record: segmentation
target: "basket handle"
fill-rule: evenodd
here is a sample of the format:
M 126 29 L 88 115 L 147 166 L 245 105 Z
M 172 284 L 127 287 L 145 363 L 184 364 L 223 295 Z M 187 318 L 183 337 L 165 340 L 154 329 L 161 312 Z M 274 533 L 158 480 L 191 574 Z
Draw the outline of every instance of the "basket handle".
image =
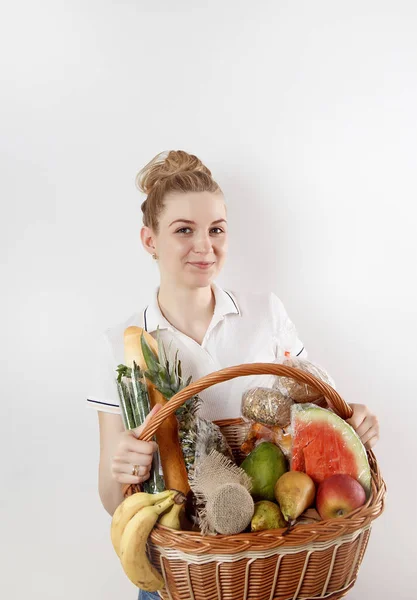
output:
M 346 420 L 352 416 L 353 412 L 351 408 L 334 389 L 329 385 L 310 374 L 296 368 L 273 363 L 249 363 L 225 368 L 209 374 L 188 385 L 172 397 L 150 420 L 141 433 L 139 440 L 150 441 L 164 420 L 175 412 L 184 402 L 200 392 L 216 384 L 242 376 L 269 374 L 288 377 L 311 386 L 322 393 L 329 405 L 337 415 Z

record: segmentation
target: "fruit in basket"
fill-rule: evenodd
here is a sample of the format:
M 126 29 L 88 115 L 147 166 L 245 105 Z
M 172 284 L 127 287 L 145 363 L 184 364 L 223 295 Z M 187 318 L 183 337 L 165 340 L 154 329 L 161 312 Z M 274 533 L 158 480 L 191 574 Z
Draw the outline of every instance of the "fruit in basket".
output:
M 181 521 L 180 517 L 184 507 L 183 503 L 178 504 L 174 502 L 174 505 L 166 512 L 159 517 L 158 522 L 162 525 L 177 530 L 181 530 Z
M 309 404 L 295 404 L 292 408 L 292 430 L 293 440 L 291 466 L 291 470 L 305 472 L 318 484 L 334 474 L 347 474 L 360 482 L 368 496 L 370 492 L 371 474 L 366 451 L 358 435 L 352 427 L 332 411 Z
M 322 519 L 328 519 L 342 517 L 363 505 L 366 500 L 365 490 L 359 482 L 349 475 L 343 474 L 336 474 L 326 479 L 319 484 L 316 497 L 316 507 Z
M 198 395 L 189 405 L 188 401 L 176 411 L 176 416 L 178 420 L 179 430 L 179 435 L 187 471 L 189 477 L 193 475 L 195 465 L 205 458 L 213 449 L 229 459 L 233 459 L 233 454 L 228 444 L 226 439 L 219 426 L 212 422 L 198 416 L 196 412 L 200 403 Z
M 279 507 L 276 503 L 266 500 L 255 503 L 255 507 L 254 514 L 251 521 L 251 531 L 253 532 L 271 529 L 278 529 L 287 527 L 287 523 L 284 518 Z
M 113 515 L 111 523 L 111 540 L 114 548 L 118 556 L 120 557 L 120 544 L 123 532 L 127 524 L 136 513 L 145 507 L 158 503 L 167 498 L 172 497 L 178 493 L 175 491 L 167 490 L 157 494 L 152 494 L 141 492 L 135 493 L 125 499 L 116 509 Z
M 274 487 L 277 481 L 287 470 L 287 462 L 283 453 L 279 447 L 270 442 L 262 442 L 254 448 L 250 454 L 242 461 L 241 468 L 252 478 L 252 488 L 251 493 L 254 499 L 275 501 L 274 491 Z
M 154 592 L 164 587 L 164 580 L 160 574 L 149 561 L 146 550 L 148 538 L 160 515 L 174 503 L 172 495 L 160 503 L 142 508 L 140 511 L 133 516 L 126 526 L 121 539 L 120 548 L 120 560 L 126 575 L 133 584 L 145 591 Z
M 296 519 L 308 508 L 313 504 L 315 497 L 316 490 L 314 482 L 306 473 L 295 471 L 289 471 L 281 476 L 276 483 L 275 488 L 275 497 L 279 504 L 283 516 L 287 521 L 292 522 Z

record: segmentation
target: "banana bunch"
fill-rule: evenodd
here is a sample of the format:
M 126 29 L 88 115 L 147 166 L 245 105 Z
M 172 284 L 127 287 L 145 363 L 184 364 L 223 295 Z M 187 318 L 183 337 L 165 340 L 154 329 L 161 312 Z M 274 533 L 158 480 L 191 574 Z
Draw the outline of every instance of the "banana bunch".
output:
M 120 560 L 127 577 L 138 587 L 145 591 L 154 592 L 164 587 L 164 580 L 160 574 L 149 561 L 146 550 L 148 538 L 159 517 L 161 523 L 165 526 L 180 530 L 180 514 L 186 497 L 175 490 L 167 490 L 157 494 L 151 494 L 142 492 L 136 493 L 126 498 L 117 508 L 113 515 L 111 526 L 111 538 L 113 546 Z

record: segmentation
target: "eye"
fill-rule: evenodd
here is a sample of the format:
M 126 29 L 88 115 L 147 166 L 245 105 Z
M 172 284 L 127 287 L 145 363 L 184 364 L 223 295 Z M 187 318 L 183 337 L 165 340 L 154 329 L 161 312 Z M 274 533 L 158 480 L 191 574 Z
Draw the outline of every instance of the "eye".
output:
M 221 228 L 215 227 L 217 228 L 213 228 L 212 231 L 214 230 L 218 230 L 220 232 L 218 233 L 223 233 L 223 230 Z
M 175 232 L 177 233 L 181 233 L 185 231 L 186 230 L 190 229 L 189 227 L 185 227 L 180 229 L 179 229 Z

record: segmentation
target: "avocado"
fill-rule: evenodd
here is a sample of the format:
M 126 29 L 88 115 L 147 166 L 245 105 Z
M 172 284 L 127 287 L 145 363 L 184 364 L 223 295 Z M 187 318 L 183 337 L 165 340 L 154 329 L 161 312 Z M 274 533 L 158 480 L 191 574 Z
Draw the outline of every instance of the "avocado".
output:
M 280 448 L 276 445 L 270 442 L 262 442 L 254 448 L 250 454 L 246 457 L 240 466 L 252 479 L 252 484 L 251 495 L 256 500 L 266 500 L 275 501 L 274 488 L 276 482 L 282 474 L 288 470 L 286 458 Z

